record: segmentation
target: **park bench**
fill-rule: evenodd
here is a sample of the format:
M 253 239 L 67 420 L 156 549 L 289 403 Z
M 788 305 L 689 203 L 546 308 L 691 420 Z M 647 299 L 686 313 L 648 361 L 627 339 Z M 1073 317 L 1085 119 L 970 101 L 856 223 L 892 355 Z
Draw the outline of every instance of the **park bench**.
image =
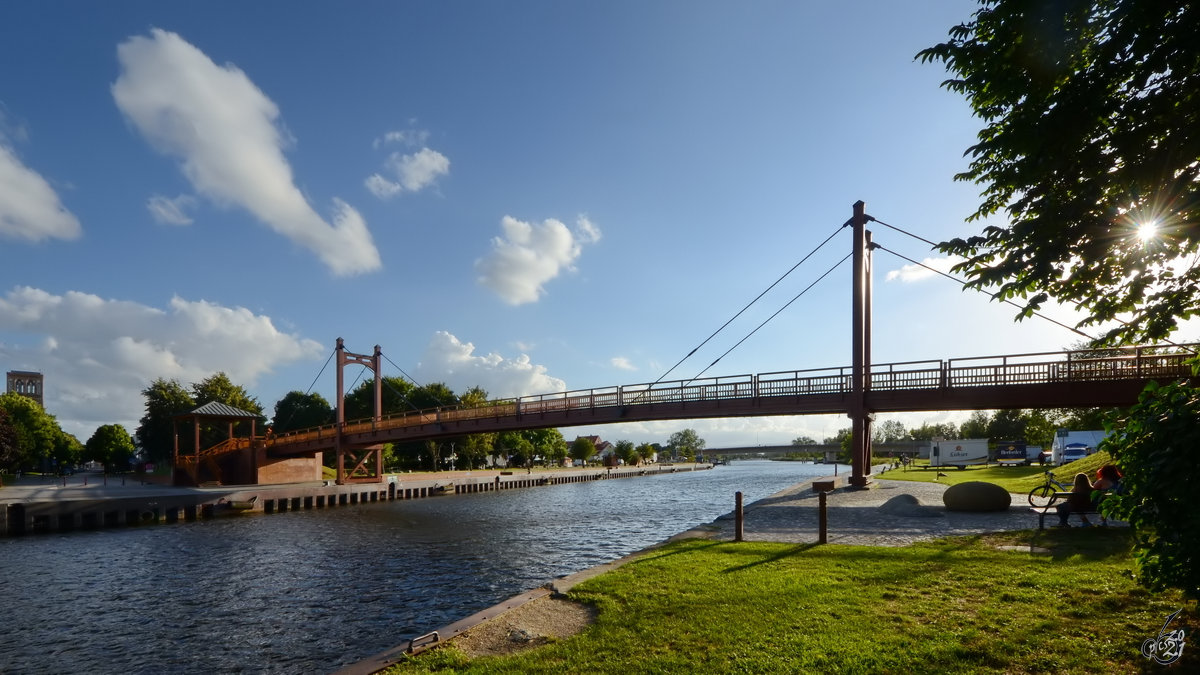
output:
M 1047 515 L 1052 515 L 1057 518 L 1058 513 L 1056 504 L 1060 499 L 1065 500 L 1075 493 L 1070 492 L 1055 492 L 1051 498 L 1050 503 L 1044 507 L 1031 507 L 1030 510 L 1038 515 L 1039 529 L 1044 529 L 1044 521 Z M 1098 502 L 1090 502 L 1089 508 L 1081 511 L 1072 509 L 1068 517 L 1068 522 L 1071 515 L 1095 515 L 1100 517 L 1102 526 L 1107 524 L 1107 519 L 1097 510 Z

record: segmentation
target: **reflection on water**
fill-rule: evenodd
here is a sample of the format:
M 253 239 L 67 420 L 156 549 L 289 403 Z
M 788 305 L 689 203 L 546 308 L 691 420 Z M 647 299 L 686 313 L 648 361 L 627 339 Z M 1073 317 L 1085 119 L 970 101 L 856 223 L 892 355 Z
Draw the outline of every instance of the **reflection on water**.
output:
M 738 489 L 749 503 L 795 483 L 828 472 L 830 467 L 790 462 L 751 461 L 696 472 L 343 507 L 158 526 L 0 539 L 0 673 L 325 673 L 384 650 L 560 576 L 617 558 L 731 511 Z

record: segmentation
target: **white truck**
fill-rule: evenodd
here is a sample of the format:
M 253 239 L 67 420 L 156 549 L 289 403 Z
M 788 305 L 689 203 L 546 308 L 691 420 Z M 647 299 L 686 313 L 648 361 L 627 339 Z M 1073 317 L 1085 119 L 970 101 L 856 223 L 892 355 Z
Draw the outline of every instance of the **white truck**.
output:
M 967 465 L 986 464 L 989 456 L 988 439 L 961 439 L 959 440 L 938 440 L 930 441 L 929 453 L 930 467 L 943 467 L 952 466 L 963 470 Z
M 1074 431 L 1059 429 L 1056 433 L 1051 450 L 1051 460 L 1057 467 L 1095 452 L 1108 433 L 1102 430 Z

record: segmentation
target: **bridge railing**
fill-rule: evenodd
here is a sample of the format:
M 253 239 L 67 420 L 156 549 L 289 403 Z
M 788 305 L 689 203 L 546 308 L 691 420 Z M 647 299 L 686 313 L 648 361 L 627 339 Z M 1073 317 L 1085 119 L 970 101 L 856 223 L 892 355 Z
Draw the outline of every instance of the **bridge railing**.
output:
M 392 414 L 378 419 L 348 421 L 342 428 L 344 434 L 437 423 L 526 416 L 613 407 L 702 402 L 770 397 L 849 394 L 852 390 L 852 368 L 840 367 L 657 382 L 578 390 L 500 400 L 478 407 L 449 407 Z M 1182 345 L 1175 347 L 1138 347 L 1068 352 L 1047 352 L 940 360 L 915 361 L 873 365 L 869 373 L 869 389 L 879 391 L 922 390 L 1100 380 L 1122 380 L 1179 377 L 1191 375 L 1186 360 L 1195 356 L 1197 345 Z M 338 433 L 336 424 L 283 434 L 271 439 L 281 444 L 332 438 Z

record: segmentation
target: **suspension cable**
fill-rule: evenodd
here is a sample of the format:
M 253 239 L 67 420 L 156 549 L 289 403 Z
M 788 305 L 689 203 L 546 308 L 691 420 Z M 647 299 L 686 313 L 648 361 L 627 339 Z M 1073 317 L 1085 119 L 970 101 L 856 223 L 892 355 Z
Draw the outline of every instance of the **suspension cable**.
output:
M 927 244 L 932 248 L 938 249 L 940 245 L 920 236 L 879 220 L 873 216 L 867 215 L 867 219 Z M 967 282 L 916 262 L 895 252 L 880 246 L 884 250 L 915 264 L 947 277 L 966 287 Z M 1077 329 L 1058 322 L 1037 312 L 1032 312 L 1032 314 L 1068 329 L 1088 339 L 1093 343 L 1098 340 Z M 1190 353 L 1197 353 L 1194 349 L 1165 338 L 1163 338 L 1162 342 Z M 1131 327 L 1135 324 L 1114 316 L 1112 320 L 1124 326 Z M 1017 307 L 1024 311 L 1024 307 L 1006 298 L 1003 302 Z M 1078 310 L 1082 310 L 1081 303 L 1076 302 L 1071 304 Z M 986 294 L 992 295 L 973 285 L 973 289 Z
M 727 355 L 747 340 L 802 296 L 830 274 L 842 264 L 853 256 L 852 252 L 841 259 L 775 312 L 710 364 L 706 368 L 689 380 L 686 384 L 689 384 L 699 378 Z
M 986 292 L 974 287 L 968 286 L 966 282 L 946 273 L 907 257 L 879 244 L 875 244 L 876 248 L 887 252 L 920 267 L 950 279 L 965 287 L 986 294 Z M 1050 322 L 1073 332 L 1093 342 L 1097 339 L 1078 329 L 1051 318 L 1037 311 L 1032 311 L 1009 299 L 1001 299 L 1001 302 L 1014 306 L 1022 310 L 1022 312 L 1029 311 L 1032 315 Z
M 335 355 L 337 350 L 335 349 L 331 351 L 329 356 L 309 387 L 304 393 L 305 396 L 308 396 Z M 286 427 L 295 416 L 298 408 L 293 408 L 287 418 L 283 422 L 280 426 L 279 421 L 273 418 L 270 427 L 282 426 Z
M 852 223 L 852 220 L 848 220 L 840 226 L 822 242 L 773 283 L 747 304 L 732 317 L 674 365 L 662 374 L 650 387 L 662 381 L 672 372 L 728 326 L 754 304 L 806 261 L 814 255 L 841 231 Z

